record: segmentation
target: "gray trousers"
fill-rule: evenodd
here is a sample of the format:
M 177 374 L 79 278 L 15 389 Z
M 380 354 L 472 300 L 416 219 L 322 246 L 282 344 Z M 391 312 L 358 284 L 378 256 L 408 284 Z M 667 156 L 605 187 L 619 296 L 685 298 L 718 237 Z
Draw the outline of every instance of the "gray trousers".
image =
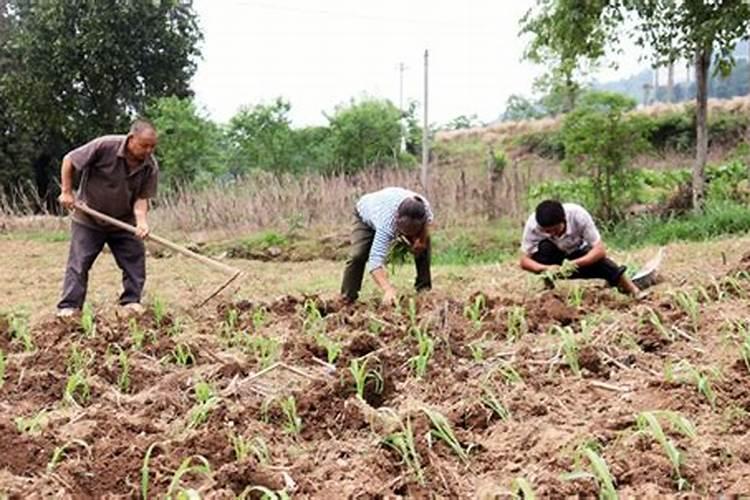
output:
M 352 231 L 350 254 L 346 264 L 341 287 L 341 293 L 351 301 L 356 301 L 362 286 L 366 265 L 371 247 L 374 241 L 375 231 L 363 222 L 359 215 L 355 213 L 355 219 Z M 416 269 L 416 276 L 415 287 L 417 291 L 427 290 L 431 289 L 431 244 L 428 238 L 426 250 L 419 255 L 414 257 Z
M 109 247 L 122 274 L 123 291 L 119 300 L 121 305 L 140 302 L 146 277 L 145 260 L 145 247 L 143 241 L 133 234 L 126 231 L 120 231 L 110 232 L 98 230 L 72 221 L 71 228 L 71 241 L 69 255 L 64 279 L 62 297 L 57 307 L 61 309 L 66 308 L 75 308 L 79 309 L 83 306 L 86 296 L 89 270 L 106 243 Z

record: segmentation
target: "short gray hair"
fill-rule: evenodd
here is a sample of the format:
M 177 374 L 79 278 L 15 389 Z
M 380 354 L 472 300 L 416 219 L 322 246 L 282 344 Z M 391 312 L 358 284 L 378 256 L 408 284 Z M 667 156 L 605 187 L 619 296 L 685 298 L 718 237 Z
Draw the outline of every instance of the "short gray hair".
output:
M 138 135 L 149 130 L 156 132 L 156 128 L 153 123 L 145 119 L 139 118 L 132 122 L 129 132 L 132 135 Z

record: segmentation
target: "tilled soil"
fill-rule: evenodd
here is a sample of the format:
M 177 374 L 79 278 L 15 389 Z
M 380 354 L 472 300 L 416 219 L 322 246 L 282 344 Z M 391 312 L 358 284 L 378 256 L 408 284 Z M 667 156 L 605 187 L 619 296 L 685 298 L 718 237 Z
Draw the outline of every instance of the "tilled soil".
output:
M 741 357 L 741 343 L 749 342 L 746 321 L 750 282 L 741 277 L 699 294 L 699 314 L 691 318 L 669 291 L 657 291 L 645 302 L 631 301 L 610 290 L 586 288 L 584 300 L 574 306 L 562 292 L 546 291 L 527 298 L 488 297 L 463 303 L 435 292 L 404 301 L 396 310 L 361 304 L 347 307 L 315 297 L 286 296 L 268 303 L 241 301 L 219 304 L 212 313 L 169 315 L 158 322 L 152 313 L 135 320 L 100 311 L 93 334 L 86 335 L 79 323 L 52 321 L 32 327 L 33 350 L 14 338 L 8 321 L 0 321 L 0 347 L 7 358 L 0 398 L 0 494 L 13 498 L 120 498 L 176 496 L 179 491 L 194 490 L 206 498 L 259 498 L 267 491 L 285 491 L 294 498 L 509 498 L 518 479 L 525 479 L 539 498 L 596 497 L 600 483 L 591 475 L 570 473 L 594 471 L 580 450 L 594 449 L 607 465 L 620 497 L 740 495 L 750 491 L 750 368 Z M 459 456 L 436 432 L 427 410 L 444 416 L 464 456 Z M 637 427 L 638 415 L 653 411 L 664 430 L 665 442 Z M 677 412 L 692 423 L 696 433 L 689 437 L 672 427 L 666 411 Z M 525 322 L 521 338 L 508 338 L 509 316 L 523 307 Z M 90 392 L 62 397 L 75 371 L 84 378 Z M 413 435 L 413 455 L 406 462 L 392 445 L 409 432 Z M 357 397 L 351 367 L 364 365 L 363 397 Z M 416 376 L 421 337 L 429 357 L 423 377 Z M 663 443 L 679 451 L 680 463 L 671 462 Z M 196 387 L 211 386 L 201 405 Z

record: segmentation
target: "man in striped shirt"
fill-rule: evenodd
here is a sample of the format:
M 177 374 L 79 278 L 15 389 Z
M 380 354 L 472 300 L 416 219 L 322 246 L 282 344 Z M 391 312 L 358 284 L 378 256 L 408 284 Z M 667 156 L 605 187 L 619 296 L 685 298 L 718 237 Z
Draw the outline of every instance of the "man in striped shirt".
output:
M 357 300 L 362 284 L 365 269 L 371 274 L 374 280 L 383 293 L 383 303 L 395 304 L 397 296 L 396 291 L 389 281 L 385 267 L 387 257 L 392 243 L 402 236 L 407 241 L 415 259 L 417 274 L 415 285 L 417 291 L 431 289 L 429 224 L 433 221 L 433 215 L 429 204 L 425 198 L 412 191 L 397 187 L 390 187 L 362 196 L 356 205 L 354 226 L 352 231 L 350 256 L 347 262 L 342 283 L 341 292 L 345 300 L 352 302 Z

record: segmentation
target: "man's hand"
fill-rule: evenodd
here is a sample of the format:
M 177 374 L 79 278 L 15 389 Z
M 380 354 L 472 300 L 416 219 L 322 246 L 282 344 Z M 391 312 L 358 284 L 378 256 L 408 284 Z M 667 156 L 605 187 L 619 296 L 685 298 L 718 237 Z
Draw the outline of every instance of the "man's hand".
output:
M 73 210 L 75 203 L 75 194 L 71 191 L 64 191 L 58 196 L 58 201 L 65 209 L 69 210 Z
M 139 238 L 144 239 L 146 239 L 149 233 L 149 227 L 147 222 L 143 221 L 137 224 L 136 229 L 136 234 Z
M 390 306 L 392 306 L 396 304 L 397 300 L 397 295 L 395 290 L 394 289 L 390 289 L 386 291 L 385 291 L 382 299 L 383 305 Z
M 427 247 L 427 243 L 426 238 L 418 238 L 413 239 L 415 240 L 410 244 L 410 248 L 413 254 L 419 256 L 425 251 Z

